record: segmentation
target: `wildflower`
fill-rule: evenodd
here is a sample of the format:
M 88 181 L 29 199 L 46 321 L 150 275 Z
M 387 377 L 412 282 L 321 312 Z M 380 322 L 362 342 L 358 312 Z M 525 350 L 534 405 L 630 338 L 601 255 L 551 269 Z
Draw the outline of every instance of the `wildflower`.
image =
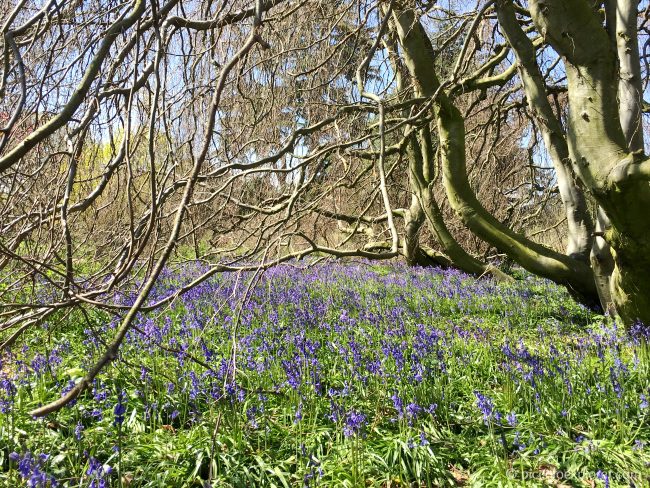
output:
M 516 430 L 515 435 L 513 442 L 513 447 L 517 447 L 520 451 L 524 449 L 525 449 L 526 445 L 521 442 L 520 437 L 520 432 Z
M 21 457 L 18 453 L 12 452 L 9 457 L 13 461 L 18 463 L 18 470 L 21 477 L 26 480 L 28 488 L 52 488 L 58 486 L 56 479 L 52 476 L 47 474 L 44 470 L 44 465 L 50 456 L 43 453 L 35 458 L 29 450 Z
M 235 395 L 237 391 L 236 384 L 233 382 L 228 382 L 225 386 L 225 393 L 230 397 L 236 396 Z
M 190 399 L 196 399 L 199 394 L 201 393 L 202 389 L 200 382 L 198 377 L 194 371 L 190 371 L 189 375 L 191 384 L 189 396 L 190 396 Z
M 149 372 L 147 368 L 143 366 L 141 366 L 140 381 L 146 381 L 148 384 L 150 381 L 150 377 Z
M 424 431 L 423 431 L 421 432 L 420 433 L 420 446 L 425 446 L 429 444 L 428 439 L 427 441 L 426 435 Z
M 499 425 L 503 424 L 502 423 L 502 415 L 497 409 L 494 414 L 494 418 L 496 423 Z
M 82 422 L 77 422 L 74 432 L 75 437 L 77 440 L 81 440 L 83 430 L 85 429 L 81 423 Z
M 480 411 L 482 412 L 484 421 L 487 422 L 493 417 L 495 411 L 493 402 L 490 398 L 484 395 L 477 391 L 474 391 L 474 395 L 476 396 L 477 400 L 477 405 Z
M 421 406 L 420 406 L 416 403 L 413 402 L 408 404 L 406 408 L 406 412 L 409 418 L 409 422 L 416 418 L 419 413 L 423 410 Z
M 302 410 L 303 405 L 301 401 L 298 406 L 296 411 L 294 420 L 294 424 L 298 423 L 303 419 Z
M 115 406 L 113 411 L 114 415 L 114 420 L 113 422 L 114 426 L 118 426 L 122 424 L 124 420 L 124 415 L 126 411 L 126 406 L 124 402 L 125 400 L 125 394 L 122 390 L 118 395 L 118 401 Z
M 64 396 L 73 389 L 76 385 L 75 381 L 71 380 L 69 380 L 66 384 L 66 386 L 62 389 L 61 394 L 62 398 Z M 75 405 L 77 400 L 76 399 L 68 403 L 68 407 Z
M 0 413 L 4 414 L 9 413 L 14 398 L 16 394 L 17 390 L 13 383 L 8 379 L 2 379 L 0 382 L 0 390 L 4 390 L 4 394 L 0 396 Z
M 597 478 L 603 481 L 604 483 L 605 488 L 609 488 L 610 484 L 609 479 L 609 475 L 601 470 L 600 469 L 597 473 Z
M 86 472 L 91 481 L 88 488 L 108 488 L 109 484 L 109 480 L 112 469 L 108 464 L 103 464 L 98 460 L 91 456 L 89 459 L 89 466 Z
M 340 405 L 339 405 L 335 402 L 331 400 L 330 401 L 330 414 L 327 415 L 327 418 L 336 423 L 340 420 L 342 416 L 343 410 Z
M 517 424 L 517 420 L 516 415 L 514 412 L 510 412 L 510 413 L 506 415 L 506 419 L 508 423 L 511 427 L 515 427 Z
M 397 410 L 399 418 L 402 418 L 404 410 L 403 403 L 402 399 L 399 397 L 397 393 L 394 393 L 390 398 L 392 399 L 394 407 Z
M 101 402 L 105 401 L 108 397 L 109 393 L 107 389 L 99 387 L 97 386 L 96 381 L 94 382 L 93 383 L 93 397 L 96 402 Z
M 103 414 L 101 410 L 97 409 L 93 409 L 93 410 L 87 413 L 84 413 L 85 416 L 89 416 L 95 418 L 97 422 L 98 421 L 101 421 L 103 417 Z
M 427 406 L 425 409 L 426 412 L 432 415 L 434 415 L 436 410 L 437 410 L 438 406 L 436 403 L 431 403 L 428 408 Z
M 347 415 L 345 425 L 343 429 L 344 435 L 347 437 L 351 437 L 361 432 L 365 424 L 366 420 L 366 416 L 359 412 L 354 411 L 350 411 Z
M 47 359 L 44 355 L 39 353 L 40 354 L 36 354 L 31 362 L 31 366 L 33 370 L 36 375 L 42 375 L 46 370 L 48 363 Z

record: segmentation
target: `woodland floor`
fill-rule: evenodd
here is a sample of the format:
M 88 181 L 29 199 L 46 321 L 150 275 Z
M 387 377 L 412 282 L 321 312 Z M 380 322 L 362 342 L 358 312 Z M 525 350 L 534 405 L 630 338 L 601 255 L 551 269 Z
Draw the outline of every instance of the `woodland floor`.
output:
M 643 330 L 626 331 L 572 301 L 562 288 L 529 276 L 508 285 L 470 277 L 457 272 L 353 262 L 302 268 L 286 265 L 261 274 L 225 275 L 210 279 L 164 308 L 139 317 L 115 361 L 76 403 L 45 419 L 32 419 L 26 412 L 57 397 L 77 382 L 111 337 L 120 318 L 90 308 L 61 316 L 28 335 L 0 360 L 0 486 L 122 486 L 126 487 L 225 486 L 506 486 L 649 486 L 650 480 L 650 350 Z M 201 273 L 200 265 L 167 270 L 151 300 L 168 295 Z M 127 306 L 133 298 L 125 289 L 113 299 Z

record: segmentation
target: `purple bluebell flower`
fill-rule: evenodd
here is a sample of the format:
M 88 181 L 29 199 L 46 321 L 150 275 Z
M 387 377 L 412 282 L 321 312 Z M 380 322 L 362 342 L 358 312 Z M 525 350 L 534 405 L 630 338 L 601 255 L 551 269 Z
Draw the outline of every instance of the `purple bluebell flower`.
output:
M 13 382 L 6 378 L 2 378 L 0 381 L 0 413 L 5 414 L 9 413 L 14 401 L 14 398 L 17 392 L 17 389 Z
M 477 405 L 483 416 L 484 421 L 486 422 L 490 421 L 493 417 L 495 410 L 493 402 L 490 398 L 477 391 L 474 391 L 474 394 L 477 400 Z
M 407 405 L 406 409 L 407 417 L 408 415 L 410 421 L 414 420 L 422 411 L 423 410 L 421 406 L 414 402 L 412 402 Z
M 82 431 L 83 433 L 84 428 L 81 422 L 77 422 L 76 426 L 75 427 L 74 433 L 76 440 L 81 440 L 82 436 Z
M 50 455 L 43 453 L 35 458 L 29 450 L 22 457 L 16 453 L 11 453 L 9 458 L 18 463 L 18 471 L 20 475 L 26 482 L 29 488 L 53 488 L 59 485 L 57 480 L 45 471 L 44 466 Z
M 126 399 L 126 395 L 123 390 L 118 393 L 118 400 L 114 407 L 113 412 L 114 416 L 113 425 L 119 426 L 123 423 L 126 410 L 126 405 L 125 403 Z
M 609 488 L 610 486 L 609 474 L 600 470 L 599 470 L 596 475 L 598 479 L 602 480 L 604 484 L 605 488 Z
M 428 439 L 427 441 L 426 435 L 424 431 L 421 431 L 420 434 L 420 446 L 425 446 L 429 444 Z
M 331 420 L 332 422 L 337 423 L 343 416 L 344 411 L 342 407 L 338 404 L 332 400 L 330 400 L 330 412 L 327 416 L 327 418 Z
M 302 402 L 300 402 L 296 410 L 294 418 L 294 424 L 297 423 L 299 423 L 302 419 L 303 418 L 302 411 L 303 406 Z
M 392 399 L 393 403 L 393 405 L 398 414 L 398 418 L 402 418 L 404 414 L 404 408 L 403 401 L 396 392 L 390 397 Z
M 89 488 L 108 488 L 109 484 L 110 476 L 112 469 L 108 464 L 103 464 L 98 460 L 91 456 L 89 459 L 89 466 L 85 474 L 90 478 Z
M 357 435 L 362 432 L 366 422 L 366 416 L 359 412 L 355 411 L 351 411 L 347 413 L 343 430 L 345 437 L 351 437 Z
M 432 403 L 427 407 L 425 409 L 426 412 L 432 415 L 434 415 L 436 410 L 437 410 L 438 406 L 436 403 Z

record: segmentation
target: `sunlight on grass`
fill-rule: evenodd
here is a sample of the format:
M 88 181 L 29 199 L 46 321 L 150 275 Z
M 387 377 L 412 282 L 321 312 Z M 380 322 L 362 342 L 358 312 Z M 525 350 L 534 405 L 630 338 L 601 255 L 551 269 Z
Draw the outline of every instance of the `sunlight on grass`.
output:
M 257 276 L 224 275 L 198 286 L 164 310 L 140 316 L 116 360 L 77 403 L 43 420 L 32 420 L 25 412 L 59 396 L 77 382 L 110 337 L 120 318 L 89 309 L 59 322 L 51 321 L 2 358 L 0 378 L 0 482 L 5 486 L 283 486 L 534 486 L 538 485 L 613 486 L 648 483 L 649 449 L 650 354 L 641 330 L 627 332 L 573 302 L 562 289 L 543 280 L 529 278 L 509 285 L 475 279 L 454 271 L 338 263 L 303 269 L 286 265 Z M 202 270 L 190 266 L 166 272 L 151 301 L 171 293 Z M 114 301 L 127 304 L 133 299 L 124 291 Z M 251 282 L 248 300 L 241 301 Z

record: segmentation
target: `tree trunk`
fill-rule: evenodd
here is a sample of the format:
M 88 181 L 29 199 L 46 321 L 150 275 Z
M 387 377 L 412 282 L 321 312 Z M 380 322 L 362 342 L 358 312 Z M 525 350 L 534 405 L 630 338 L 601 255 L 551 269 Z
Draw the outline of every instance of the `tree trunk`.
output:
M 584 262 L 551 250 L 516 233 L 499 222 L 480 204 L 470 186 L 467 177 L 465 154 L 465 131 L 463 117 L 441 88 L 433 67 L 434 55 L 431 43 L 412 8 L 394 12 L 393 18 L 408 69 L 422 95 L 436 97 L 433 107 L 440 140 L 444 184 L 450 204 L 468 228 L 481 238 L 509 256 L 529 271 L 564 285 L 584 302 L 592 305 L 599 304 L 598 296 L 590 266 Z
M 566 250 L 566 254 L 575 259 L 588 263 L 593 239 L 594 226 L 583 191 L 578 185 L 573 172 L 564 128 L 549 102 L 544 79 L 537 63 L 536 50 L 531 39 L 525 33 L 518 22 L 512 2 L 505 0 L 498 0 L 497 5 L 497 13 L 500 26 L 508 42 L 515 52 L 520 76 L 530 109 L 544 140 L 545 147 L 553 163 L 556 174 L 559 192 L 566 212 L 568 232 Z
M 421 132 L 420 141 L 414 136 L 407 149 L 407 153 L 409 157 L 409 175 L 411 188 L 425 215 L 431 231 L 442 248 L 444 252 L 450 259 L 456 267 L 467 273 L 479 276 L 489 274 L 499 280 L 504 281 L 513 279 L 497 268 L 482 262 L 468 253 L 452 235 L 446 225 L 441 211 L 433 194 L 433 185 L 435 181 L 434 168 L 434 159 L 431 137 L 427 126 Z
M 433 194 L 432 188 L 436 178 L 436 164 L 430 128 L 426 126 L 419 130 L 419 135 L 412 134 L 406 147 L 409 169 L 409 183 L 412 194 L 411 204 L 405 215 L 405 235 L 402 245 L 402 252 L 408 264 L 422 264 L 431 262 L 440 266 L 441 255 L 432 250 L 421 247 L 419 243 L 419 234 L 426 217 L 430 230 L 443 250 L 443 255 L 449 260 L 449 264 L 469 274 L 480 276 L 488 274 L 501 281 L 511 280 L 512 278 L 495 267 L 482 262 L 466 252 L 450 232 L 446 225 L 442 214 Z M 398 91 L 410 94 L 414 92 L 412 88 L 405 89 L 404 80 L 409 78 L 409 73 L 401 62 L 397 53 L 397 37 L 392 29 L 385 44 L 389 53 L 393 69 L 396 74 Z
M 599 14 L 587 0 L 530 0 L 529 4 L 532 17 L 537 28 L 564 59 L 567 77 L 569 101 L 570 149 L 575 171 L 594 196 L 611 222 L 611 228 L 604 233 L 604 238 L 611 247 L 614 265 L 610 283 L 612 299 L 618 313 L 628 326 L 639 320 L 650 325 L 650 220 L 646 214 L 650 204 L 650 160 L 640 151 L 630 151 L 630 146 L 640 132 L 639 125 L 630 114 L 639 112 L 640 108 L 631 91 L 621 89 L 621 84 L 636 84 L 636 58 L 628 52 L 638 49 L 630 44 L 635 36 L 629 32 L 636 29 L 636 9 L 638 2 L 619 1 L 616 6 L 617 16 L 617 48 L 623 52 L 619 57 L 621 67 L 619 76 L 616 56 Z M 626 25 L 618 25 L 619 16 Z M 619 106 L 619 89 L 622 99 Z
M 619 73 L 618 93 L 619 101 L 619 117 L 627 146 L 630 151 L 644 151 L 644 142 L 642 126 L 642 86 L 641 69 L 638 45 L 637 22 L 637 9 L 639 5 L 639 0 L 618 0 L 616 11 L 616 45 L 618 57 Z
M 611 316 L 615 316 L 616 312 L 612 298 L 610 287 L 611 278 L 614 268 L 614 262 L 609 245 L 603 237 L 605 232 L 611 227 L 609 220 L 601 207 L 597 207 L 596 235 L 597 235 L 593 242 L 590 257 L 595 279 L 602 308 L 606 312 Z
M 407 264 L 412 265 L 418 264 L 419 237 L 421 228 L 425 220 L 424 213 L 416 196 L 414 194 L 411 199 L 411 205 L 406 211 L 404 217 L 404 237 L 402 249 L 402 253 Z

